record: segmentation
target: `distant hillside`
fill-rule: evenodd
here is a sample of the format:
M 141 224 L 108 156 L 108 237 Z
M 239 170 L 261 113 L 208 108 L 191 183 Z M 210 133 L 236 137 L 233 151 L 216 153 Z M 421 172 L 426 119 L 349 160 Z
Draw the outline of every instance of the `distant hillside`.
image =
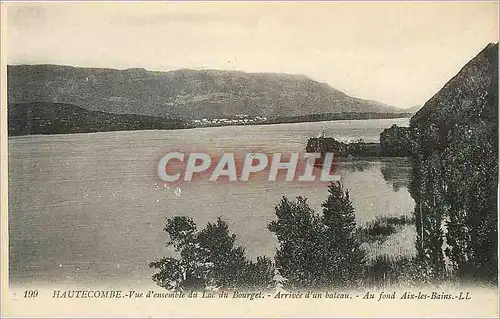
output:
M 342 113 L 398 113 L 402 110 L 380 103 L 351 97 L 325 84 L 314 81 L 304 76 L 296 75 L 261 73 L 246 73 L 234 71 L 198 70 L 179 70 L 168 72 L 155 72 L 138 69 L 117 70 L 113 69 L 85 68 L 51 65 L 21 65 L 8 67 L 8 100 L 10 104 L 19 103 L 40 102 L 63 103 L 76 105 L 91 110 L 118 113 L 125 113 L 167 117 L 179 117 L 185 119 L 196 119 L 231 118 L 242 114 L 250 116 L 261 116 L 269 118 L 306 116 L 313 114 Z
M 77 133 L 125 130 L 169 129 L 184 128 L 184 123 L 180 120 L 140 115 L 126 114 L 117 114 L 94 111 L 87 110 L 73 105 L 57 103 L 24 103 L 22 104 L 9 104 L 8 109 L 8 133 L 11 137 L 15 135 L 48 134 Z
M 402 110 L 406 113 L 414 114 L 418 112 L 422 107 L 422 105 L 417 105 L 413 106 L 407 109 Z

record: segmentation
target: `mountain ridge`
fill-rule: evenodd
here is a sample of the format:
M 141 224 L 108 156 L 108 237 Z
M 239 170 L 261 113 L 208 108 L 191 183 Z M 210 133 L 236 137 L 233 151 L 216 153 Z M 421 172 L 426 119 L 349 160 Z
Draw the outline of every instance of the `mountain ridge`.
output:
M 9 103 L 45 102 L 73 104 L 91 110 L 114 113 L 137 114 L 171 118 L 178 117 L 183 119 L 232 117 L 241 114 L 270 117 L 289 116 L 306 116 L 311 114 L 334 113 L 405 113 L 402 110 L 379 102 L 352 97 L 326 84 L 311 79 L 304 75 L 275 73 L 248 73 L 240 71 L 183 69 L 168 71 L 150 71 L 143 68 L 132 68 L 121 70 L 109 68 L 84 68 L 72 66 L 46 64 L 30 65 L 8 65 L 7 70 Z

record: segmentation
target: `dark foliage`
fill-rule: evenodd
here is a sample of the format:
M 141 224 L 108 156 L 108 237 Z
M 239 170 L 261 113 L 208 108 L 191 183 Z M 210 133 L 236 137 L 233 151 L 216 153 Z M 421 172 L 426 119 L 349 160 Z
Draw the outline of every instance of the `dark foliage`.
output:
M 255 289 L 268 289 L 272 283 L 274 275 L 274 269 L 271 261 L 264 257 L 258 257 L 256 262 L 247 260 L 243 247 L 235 246 L 236 235 L 230 234 L 227 223 L 219 218 L 216 223 L 210 223 L 202 230 L 198 231 L 196 225 L 192 219 L 185 217 L 168 218 L 164 231 L 171 237 L 166 246 L 173 246 L 180 256 L 179 258 L 167 257 L 149 264 L 150 267 L 159 270 L 152 278 L 158 285 L 169 290 L 202 290 L 212 287 L 228 289 L 240 288 Z
M 422 263 L 430 269 L 430 273 L 437 279 L 452 276 L 464 281 L 496 283 L 498 261 L 497 248 L 498 242 L 497 233 L 498 137 L 498 45 L 490 44 L 472 60 L 432 98 L 423 107 L 411 120 L 410 132 L 414 150 L 412 158 L 413 171 L 410 191 L 416 202 L 416 210 L 417 246 Z
M 185 124 L 181 120 L 132 114 L 117 114 L 88 110 L 74 105 L 57 103 L 24 103 L 22 104 L 9 104 L 8 111 L 8 134 L 12 136 L 20 135 L 41 134 L 56 134 L 79 133 L 113 131 L 127 130 L 170 129 L 175 129 L 184 128 Z
M 290 123 L 309 122 L 331 121 L 336 120 L 352 120 L 375 119 L 380 119 L 401 118 L 410 117 L 413 113 L 399 113 L 357 112 L 341 112 L 337 113 L 330 113 L 314 114 L 298 116 L 281 116 L 270 118 L 264 124 Z
M 386 255 L 379 255 L 376 259 L 367 263 L 365 286 L 371 286 L 382 287 L 394 285 L 398 285 L 406 288 L 419 285 L 425 283 L 425 272 L 417 259 L 405 257 L 390 257 Z
M 366 143 L 362 140 L 352 143 L 345 143 L 338 141 L 333 138 L 329 137 L 315 137 L 308 139 L 305 152 L 312 153 L 325 153 L 329 152 L 334 154 L 339 157 L 355 156 L 356 157 L 375 157 L 380 156 L 379 147 L 379 143 Z
M 405 127 L 399 127 L 395 124 L 389 128 L 384 130 L 380 135 L 380 152 L 381 156 L 390 157 L 406 157 L 411 156 L 412 149 L 412 145 L 409 132 L 409 128 Z
M 280 272 L 287 280 L 288 285 L 296 288 L 319 287 L 353 287 L 360 284 L 364 268 L 364 253 L 360 248 L 356 233 L 356 225 L 354 215 L 354 210 L 347 191 L 344 191 L 340 183 L 332 183 L 329 187 L 329 197 L 323 204 L 323 211 L 321 215 L 313 211 L 308 205 L 306 199 L 298 197 L 296 201 L 289 201 L 285 196 L 275 210 L 277 219 L 269 224 L 269 229 L 277 236 L 279 244 L 275 259 L 276 265 Z

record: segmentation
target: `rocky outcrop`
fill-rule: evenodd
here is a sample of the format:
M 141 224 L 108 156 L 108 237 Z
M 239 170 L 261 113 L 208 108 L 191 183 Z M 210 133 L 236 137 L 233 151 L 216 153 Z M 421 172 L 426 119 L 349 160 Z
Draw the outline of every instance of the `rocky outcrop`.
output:
M 411 194 L 416 202 L 416 224 L 418 235 L 417 247 L 421 257 L 433 277 L 455 276 L 463 280 L 493 282 L 497 282 L 497 196 L 498 174 L 498 44 L 489 44 L 417 112 L 411 120 L 410 133 L 413 144 Z

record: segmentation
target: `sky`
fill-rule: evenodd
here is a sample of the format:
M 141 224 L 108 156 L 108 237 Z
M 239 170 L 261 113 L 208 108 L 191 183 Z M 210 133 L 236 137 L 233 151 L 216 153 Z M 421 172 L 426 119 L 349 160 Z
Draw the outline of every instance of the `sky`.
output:
M 373 100 L 403 108 L 422 105 L 432 96 L 472 58 L 489 43 L 498 41 L 498 2 L 477 2 L 470 2 L 279 2 L 222 2 L 74 3 L 2 3 L 2 10 L 6 9 L 6 51 L 7 64 L 58 64 L 84 67 L 131 68 L 165 71 L 183 68 L 240 70 L 246 72 L 264 72 L 302 74 L 356 97 Z

